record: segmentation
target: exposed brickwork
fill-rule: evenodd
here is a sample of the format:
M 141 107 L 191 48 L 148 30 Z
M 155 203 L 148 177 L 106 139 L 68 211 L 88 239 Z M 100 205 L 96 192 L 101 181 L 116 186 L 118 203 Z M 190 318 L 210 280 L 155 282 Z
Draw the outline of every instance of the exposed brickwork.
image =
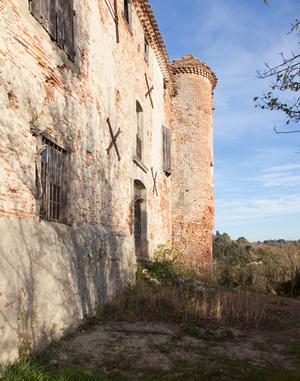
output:
M 172 142 L 174 167 L 172 178 L 172 228 L 173 242 L 184 254 L 184 263 L 202 271 L 210 271 L 212 263 L 212 232 L 214 217 L 213 182 L 212 135 L 212 87 L 215 82 L 202 73 L 203 64 L 193 57 L 189 56 L 184 59 L 173 63 L 178 92 L 173 101 L 173 111 L 172 128 L 173 138 Z M 212 78 L 212 71 L 208 73 Z M 190 74 L 191 66 L 193 70 Z M 200 69 L 196 70 L 198 65 Z
M 116 42 L 115 22 L 104 0 L 75 0 L 75 63 L 71 62 L 29 11 L 27 1 L 7 0 L 0 4 L 0 264 L 5 276 L 0 276 L 0 343 L 4 343 L 6 352 L 0 347 L 0 363 L 16 358 L 18 343 L 25 338 L 33 348 L 62 335 L 68 328 L 76 326 L 86 315 L 91 316 L 99 303 L 103 303 L 127 283 L 133 281 L 136 263 L 134 236 L 134 179 L 144 184 L 147 215 L 147 249 L 150 257 L 160 243 L 173 242 L 183 250 L 188 260 L 192 259 L 199 267 L 209 268 L 211 263 L 211 232 L 213 220 L 213 203 L 211 166 L 211 95 L 213 74 L 208 67 L 202 66 L 198 74 L 177 73 L 169 63 L 163 42 L 146 0 L 133 0 L 132 27 L 128 25 L 122 14 L 123 0 L 118 0 L 120 43 Z M 68 225 L 40 221 L 36 165 L 39 161 L 40 134 L 49 136 L 66 151 L 66 169 L 63 175 L 66 181 L 68 198 L 66 213 Z M 168 177 L 163 173 L 162 125 L 173 129 L 172 175 Z M 137 100 L 143 109 L 143 162 L 140 166 L 134 161 L 137 126 L 136 107 Z M 117 144 L 121 158 L 119 162 L 114 147 L 106 153 L 112 138 L 106 121 L 109 116 L 114 134 L 120 128 Z M 148 63 L 144 58 L 144 39 L 146 35 L 150 46 Z M 153 109 L 147 92 L 146 75 L 152 89 Z M 156 178 L 157 192 L 153 191 L 152 167 Z

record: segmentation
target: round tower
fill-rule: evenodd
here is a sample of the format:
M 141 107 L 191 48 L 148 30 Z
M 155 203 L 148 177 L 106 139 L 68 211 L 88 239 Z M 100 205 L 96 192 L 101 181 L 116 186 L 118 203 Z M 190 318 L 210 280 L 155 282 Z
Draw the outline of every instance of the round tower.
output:
M 211 271 L 212 265 L 212 232 L 214 221 L 214 187 L 213 183 L 212 130 L 213 92 L 217 81 L 215 74 L 208 66 L 193 56 L 187 56 L 171 63 L 177 90 L 176 95 L 173 99 L 172 108 L 172 192 L 172 229 L 173 245 L 179 249 L 184 255 L 183 259 L 185 263 L 198 271 L 205 272 Z

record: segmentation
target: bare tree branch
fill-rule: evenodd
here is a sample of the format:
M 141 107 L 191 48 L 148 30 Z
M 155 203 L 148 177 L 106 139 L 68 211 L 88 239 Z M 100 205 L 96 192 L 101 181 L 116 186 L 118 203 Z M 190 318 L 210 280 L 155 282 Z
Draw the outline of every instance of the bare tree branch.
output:
M 300 130 L 286 131 L 279 131 L 275 128 L 277 127 L 275 127 L 273 128 L 276 134 L 287 134 L 296 133 L 300 133 Z
M 289 57 L 285 57 L 283 53 L 280 53 L 281 61 L 280 63 L 272 67 L 266 63 L 265 65 L 266 69 L 262 72 L 258 71 L 257 74 L 258 78 L 263 79 L 272 79 L 270 86 L 270 91 L 261 97 L 254 97 L 255 106 L 264 109 L 280 111 L 284 113 L 286 117 L 286 124 L 292 122 L 297 124 L 300 120 L 300 96 L 291 96 L 300 90 L 300 52 L 295 53 L 292 51 Z M 300 27 L 300 20 L 296 19 L 291 25 L 289 33 L 297 32 Z M 287 131 L 279 131 L 274 128 L 276 133 L 292 133 L 299 132 L 299 130 Z M 300 33 L 296 35 L 300 37 Z M 268 0 L 265 1 L 267 5 Z

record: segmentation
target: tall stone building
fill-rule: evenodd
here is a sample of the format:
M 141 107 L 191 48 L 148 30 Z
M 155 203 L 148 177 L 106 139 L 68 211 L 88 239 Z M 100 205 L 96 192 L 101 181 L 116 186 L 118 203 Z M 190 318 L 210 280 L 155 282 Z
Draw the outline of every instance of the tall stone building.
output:
M 98 305 L 113 297 L 125 284 L 133 282 L 137 257 L 151 257 L 159 244 L 170 243 L 180 248 L 186 261 L 199 269 L 211 271 L 211 237 L 213 222 L 212 97 L 217 78 L 208 66 L 191 56 L 169 63 L 165 47 L 148 0 L 2 0 L 0 6 L 0 273 L 0 364 L 17 358 L 18 345 L 25 344 L 35 349 L 77 326 L 85 317 L 93 315 Z

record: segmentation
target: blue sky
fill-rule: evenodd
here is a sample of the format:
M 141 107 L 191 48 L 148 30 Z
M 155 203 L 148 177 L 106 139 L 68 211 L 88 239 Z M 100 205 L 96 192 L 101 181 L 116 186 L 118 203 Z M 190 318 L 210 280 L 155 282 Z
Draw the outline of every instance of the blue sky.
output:
M 256 71 L 264 68 L 264 62 L 274 64 L 280 62 L 279 52 L 299 51 L 295 35 L 287 34 L 291 22 L 300 15 L 300 0 L 271 0 L 269 6 L 265 6 L 262 0 L 151 0 L 171 61 L 190 53 L 205 61 L 216 73 L 219 80 L 215 94 L 214 137 L 216 219 L 215 224 L 216 230 L 228 233 L 233 239 L 243 235 L 250 240 L 279 239 L 300 239 L 300 153 L 300 134 L 276 135 L 272 128 L 285 128 L 284 120 L 280 113 L 254 109 L 253 97 L 261 95 L 270 81 L 258 80 Z

